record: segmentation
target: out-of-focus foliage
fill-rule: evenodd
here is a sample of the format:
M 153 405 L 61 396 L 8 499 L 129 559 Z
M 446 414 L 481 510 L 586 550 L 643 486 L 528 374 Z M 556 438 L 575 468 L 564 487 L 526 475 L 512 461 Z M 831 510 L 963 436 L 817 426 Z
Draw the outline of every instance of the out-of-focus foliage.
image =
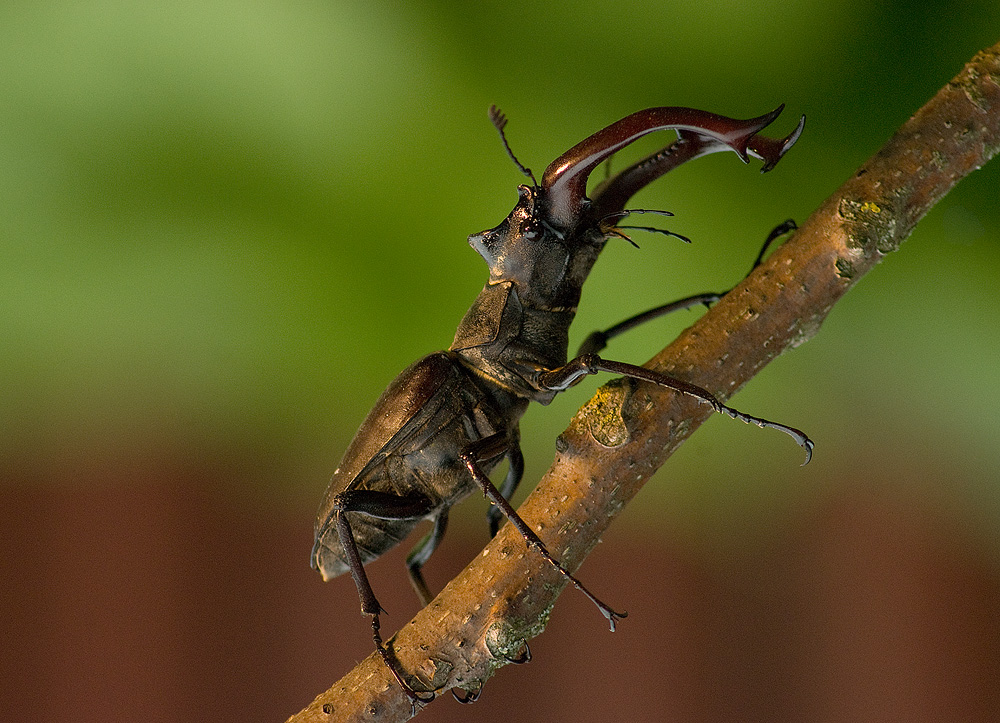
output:
M 0 20 L 0 455 L 72 462 L 130 448 L 173 446 L 253 458 L 265 488 L 318 499 L 324 480 L 374 399 L 397 372 L 421 354 L 448 346 L 457 323 L 485 279 L 485 269 L 464 238 L 503 219 L 521 181 L 485 116 L 492 101 L 509 115 L 508 137 L 519 158 L 537 172 L 570 145 L 629 112 L 651 105 L 688 105 L 746 118 L 787 103 L 775 132 L 786 133 L 804 112 L 809 118 L 801 142 L 774 172 L 763 177 L 728 154 L 682 168 L 644 192 L 636 205 L 673 210 L 668 227 L 695 239 L 690 247 L 659 236 L 636 236 L 642 250 L 612 242 L 586 290 L 575 337 L 680 295 L 727 287 L 743 273 L 768 229 L 789 216 L 801 220 L 977 51 L 998 41 L 1000 6 L 990 1 L 946 7 L 904 2 L 696 3 L 381 2 L 221 0 L 161 4 L 75 1 L 5 4 Z M 799 471 L 800 453 L 786 438 L 717 418 L 698 433 L 648 491 L 649 509 L 692 527 L 809 500 L 813 477 L 879 480 L 879 464 L 940 471 L 940 494 L 976 522 L 1000 521 L 996 450 L 1000 443 L 1000 303 L 1000 167 L 995 164 L 965 180 L 918 228 L 914 236 L 837 307 L 816 339 L 776 362 L 732 401 L 737 407 L 806 429 L 817 442 L 815 463 Z M 593 386 L 584 386 L 524 421 L 529 487 L 551 459 L 554 439 Z M 695 316 L 681 314 L 611 346 L 609 357 L 642 362 Z

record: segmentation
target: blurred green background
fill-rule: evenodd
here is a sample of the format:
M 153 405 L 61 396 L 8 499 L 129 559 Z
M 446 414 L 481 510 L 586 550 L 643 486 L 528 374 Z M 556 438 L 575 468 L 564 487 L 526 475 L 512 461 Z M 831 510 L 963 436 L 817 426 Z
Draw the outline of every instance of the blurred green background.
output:
M 669 228 L 694 239 L 690 247 L 660 236 L 637 236 L 641 250 L 612 241 L 587 285 L 572 342 L 633 313 L 687 294 L 726 288 L 743 274 L 767 231 L 787 217 L 804 218 L 976 53 L 1000 39 L 998 3 L 736 2 L 386 2 L 215 0 L 161 4 L 74 0 L 42 3 L 9 2 L 0 7 L 0 445 L 8 490 L 74 497 L 102 483 L 124 493 L 151 471 L 203 465 L 226 472 L 203 477 L 215 496 L 279 513 L 301 527 L 301 547 L 279 552 L 306 566 L 313 510 L 340 455 L 382 388 L 413 359 L 449 345 L 456 325 L 486 278 L 483 262 L 466 244 L 467 234 L 496 225 L 512 207 L 521 177 L 504 153 L 485 111 L 494 102 L 509 116 L 508 138 L 519 159 L 538 173 L 563 150 L 624 114 L 653 105 L 687 105 L 742 118 L 788 104 L 772 133 L 783 136 L 805 112 L 806 129 L 794 152 L 765 177 L 726 153 L 686 166 L 643 191 L 636 205 L 670 210 Z M 1000 403 L 998 301 L 1000 282 L 1000 161 L 966 178 L 919 226 L 911 238 L 836 306 L 816 339 L 773 363 L 732 401 L 739 409 L 804 428 L 817 443 L 814 463 L 800 470 L 800 452 L 785 437 L 716 417 L 693 436 L 627 513 L 615 535 L 654 542 L 661 533 L 710 559 L 776 534 L 849 488 L 906 501 L 941 519 L 996 567 L 1000 549 Z M 597 382 L 529 412 L 523 424 L 528 490 L 553 458 L 554 440 Z M 696 317 L 693 312 L 649 325 L 608 348 L 610 358 L 643 362 Z M 456 517 L 455 529 L 479 535 L 483 505 L 471 503 Z M 225 555 L 237 567 L 248 562 L 226 544 Z
M 509 139 L 524 163 L 537 169 L 586 135 L 631 111 L 654 104 L 690 105 L 744 118 L 787 102 L 776 132 L 787 132 L 800 112 L 809 116 L 804 139 L 777 172 L 762 177 L 730 155 L 710 158 L 673 174 L 641 196 L 642 204 L 675 212 L 669 227 L 695 239 L 690 248 L 659 237 L 640 238 L 641 251 L 613 243 L 590 281 L 576 326 L 579 341 L 588 331 L 672 298 L 727 286 L 740 276 L 769 228 L 788 216 L 802 220 L 977 50 L 996 41 L 1000 11 L 990 2 L 941 9 L 922 4 L 794 3 L 759 6 L 711 1 L 685 11 L 660 3 L 550 5 L 531 3 L 204 2 L 157 6 L 79 1 L 39 5 L 12 3 L 2 11 L 2 181 L 3 435 L 4 452 L 70 458 L 125 444 L 159 446 L 161 436 L 212 450 L 228 446 L 272 462 L 259 486 L 281 497 L 317 496 L 327 474 L 384 384 L 416 357 L 448 345 L 458 321 L 486 278 L 482 261 L 464 244 L 467 234 L 499 223 L 512 205 L 520 178 L 502 150 L 484 111 L 494 101 L 510 116 Z M 703 507 L 763 493 L 791 473 L 797 495 L 828 465 L 844 465 L 871 450 L 878 458 L 919 453 L 984 485 L 962 491 L 997 514 L 997 461 L 1000 382 L 997 378 L 998 169 L 988 168 L 965 181 L 923 222 L 909 242 L 838 306 L 816 340 L 773 365 L 736 399 L 739 407 L 806 428 L 818 442 L 816 465 L 801 472 L 784 440 L 715 419 L 672 461 L 671 484 L 651 485 L 650 515 L 692 519 L 679 504 Z M 554 437 L 586 395 L 575 391 L 549 410 L 532 409 L 523 434 L 533 477 L 551 458 Z M 645 360 L 691 318 L 681 318 L 637 332 L 610 350 L 620 359 Z

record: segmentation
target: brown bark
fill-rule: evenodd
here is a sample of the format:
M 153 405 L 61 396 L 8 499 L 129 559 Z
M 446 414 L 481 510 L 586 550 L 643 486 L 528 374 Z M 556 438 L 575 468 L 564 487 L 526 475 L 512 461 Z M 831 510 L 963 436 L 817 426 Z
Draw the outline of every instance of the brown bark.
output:
M 812 337 L 835 302 L 889 252 L 897 250 L 921 217 L 963 177 L 988 161 L 1000 149 L 1000 43 L 980 53 L 900 129 L 893 138 L 817 209 L 797 233 L 741 284 L 650 362 L 650 366 L 704 387 L 725 401 L 776 356 Z M 576 569 L 620 510 L 684 440 L 712 413 L 705 404 L 648 384 L 617 380 L 602 387 L 560 437 L 555 462 L 519 511 L 566 568 Z M 414 674 L 414 688 L 442 693 L 454 687 L 475 691 L 498 668 L 517 656 L 523 643 L 541 632 L 565 581 L 508 526 L 440 594 L 393 638 L 391 645 L 404 669 Z M 411 718 L 411 704 L 374 652 L 290 721 L 399 721 Z

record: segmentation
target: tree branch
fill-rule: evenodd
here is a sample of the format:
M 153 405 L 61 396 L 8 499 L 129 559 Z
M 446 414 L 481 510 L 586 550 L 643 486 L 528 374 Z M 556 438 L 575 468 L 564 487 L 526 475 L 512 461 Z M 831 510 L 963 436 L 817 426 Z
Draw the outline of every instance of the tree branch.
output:
M 800 230 L 740 285 L 647 365 L 701 386 L 726 400 L 777 355 L 812 338 L 833 305 L 866 273 L 906 239 L 919 219 L 963 177 L 992 158 L 1000 147 L 1000 44 L 980 53 L 900 129 L 892 139 L 816 210 Z M 556 461 L 519 511 L 566 568 L 576 569 L 617 514 L 673 452 L 712 412 L 707 406 L 661 388 L 618 379 L 602 387 L 558 439 Z M 397 634 L 390 644 L 416 689 L 440 692 L 456 687 L 474 691 L 497 669 L 518 656 L 524 642 L 541 632 L 565 581 L 507 525 L 471 564 Z M 401 721 L 411 718 L 410 703 L 375 652 L 288 723 L 320 721 Z

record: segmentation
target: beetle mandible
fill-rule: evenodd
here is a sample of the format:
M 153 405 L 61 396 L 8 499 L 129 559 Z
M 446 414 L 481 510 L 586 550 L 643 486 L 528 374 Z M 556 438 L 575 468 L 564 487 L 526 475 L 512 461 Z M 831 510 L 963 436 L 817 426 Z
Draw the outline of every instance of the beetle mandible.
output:
M 634 193 L 685 161 L 719 151 L 732 150 L 746 163 L 751 156 L 763 160 L 762 172 L 770 170 L 799 138 L 805 119 L 784 139 L 758 135 L 781 113 L 783 106 L 754 119 L 739 120 L 684 107 L 657 107 L 633 113 L 575 145 L 548 166 L 540 182 L 513 156 L 504 134 L 506 118 L 493 106 L 489 112 L 508 154 L 532 184 L 519 186 L 517 204 L 500 226 L 469 236 L 469 243 L 489 265 L 489 279 L 460 324 L 451 347 L 416 361 L 390 384 L 362 424 L 333 475 L 318 512 L 311 563 L 327 579 L 350 571 L 360 596 L 362 613 L 371 616 L 375 647 L 413 705 L 434 698 L 415 693 L 381 639 L 379 615 L 382 611 L 363 566 L 399 543 L 424 519 L 433 522 L 432 530 L 407 557 L 408 574 L 424 605 L 432 598 L 420 570 L 444 535 L 450 508 L 478 488 L 490 502 L 490 533 L 496 533 L 501 515 L 510 520 L 527 542 L 597 606 L 614 630 L 616 620 L 625 617 L 599 600 L 554 558 L 508 502 L 523 476 L 524 465 L 519 443 L 519 421 L 531 401 L 545 404 L 586 375 L 605 371 L 649 382 L 692 396 L 735 419 L 785 432 L 805 449 L 808 463 L 814 443 L 800 430 L 743 413 L 721 403 L 705 389 L 655 371 L 598 356 L 609 338 L 670 310 L 716 301 L 719 294 L 702 295 L 659 307 L 588 338 L 576 357 L 568 359 L 569 332 L 586 278 L 610 236 L 626 237 L 618 222 L 635 212 L 625 206 Z M 678 138 L 657 152 L 621 170 L 597 186 L 587 198 L 587 182 L 592 171 L 614 153 L 650 132 L 674 129 Z M 498 489 L 488 474 L 506 457 L 509 471 Z M 766 244 L 794 225 L 777 228 Z

